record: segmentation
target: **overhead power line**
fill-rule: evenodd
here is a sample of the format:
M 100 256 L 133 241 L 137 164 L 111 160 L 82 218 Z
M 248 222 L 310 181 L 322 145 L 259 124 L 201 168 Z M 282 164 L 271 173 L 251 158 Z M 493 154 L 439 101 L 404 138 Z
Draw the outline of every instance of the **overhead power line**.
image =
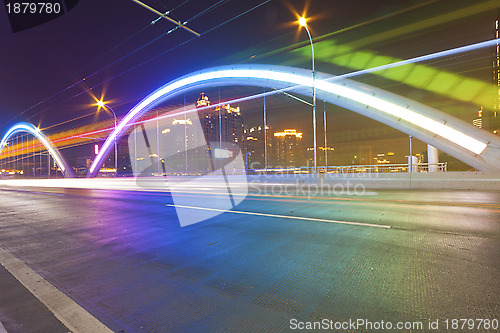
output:
M 116 78 L 121 76 L 156 59 L 159 57 L 171 52 L 180 47 L 198 38 L 194 37 L 146 60 L 116 75 L 93 86 L 45 108 L 31 115 L 28 119 L 30 119 L 67 101 L 77 97 Z M 136 49 L 114 61 L 110 64 L 96 71 L 68 87 L 27 109 L 22 112 L 18 116 L 43 103 L 53 98 L 63 92 L 66 91 L 80 83 L 85 81 L 120 61 L 128 57 L 166 35 L 169 34 L 179 28 L 177 25 L 176 27 L 150 41 Z M 229 23 L 254 10 L 270 2 L 272 0 L 265 0 L 253 7 L 209 29 L 200 35 L 203 36 Z M 188 21 L 191 21 L 212 10 L 223 3 L 230 1 L 231 0 L 222 0 L 190 18 Z M 187 0 L 175 8 L 177 8 L 189 1 Z
M 169 12 L 163 13 L 142 2 L 138 0 L 130 0 L 132 1 L 154 13 L 175 24 L 179 27 L 199 37 L 201 36 L 200 34 L 191 29 L 186 26 L 187 22 L 182 23 L 168 16 Z
M 69 90 L 74 87 L 96 75 L 108 68 L 125 59 L 167 35 L 173 32 L 179 28 L 179 26 L 177 26 L 162 34 L 150 41 L 135 49 L 107 65 L 97 70 L 93 74 L 88 75 L 74 83 L 46 98 L 19 113 L 18 115 L 7 121 L 7 123 L 31 110 L 36 107 L 50 100 L 64 92 Z M 72 76 L 80 72 L 99 60 L 112 51 L 121 46 L 153 25 L 156 21 L 153 21 L 134 34 L 99 56 L 99 57 L 83 67 L 70 76 Z M 229 0 L 222 0 L 217 3 L 191 17 L 188 21 L 190 21 L 212 10 L 223 2 L 231 1 Z M 57 104 L 50 106 L 31 115 L 28 119 L 30 119 L 35 116 L 61 103 L 57 103 Z M 170 13 L 189 2 L 191 0 L 186 0 L 169 11 Z M 65 100 L 66 101 L 82 94 L 77 94 Z M 104 83 L 109 81 L 107 79 Z M 89 91 L 90 90 L 85 90 L 85 92 Z

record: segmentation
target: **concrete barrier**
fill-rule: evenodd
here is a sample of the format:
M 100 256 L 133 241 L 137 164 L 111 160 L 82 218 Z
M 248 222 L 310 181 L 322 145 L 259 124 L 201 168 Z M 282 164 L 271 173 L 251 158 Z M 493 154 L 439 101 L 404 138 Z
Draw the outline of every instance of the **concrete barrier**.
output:
M 247 175 L 247 184 L 239 176 L 239 182 L 235 188 L 239 187 L 244 188 L 265 185 L 273 186 L 281 184 L 302 186 L 304 184 L 314 185 L 314 187 L 341 185 L 345 188 L 358 186 L 367 189 L 425 189 L 448 190 L 500 190 L 500 173 L 492 172 L 441 172 L 431 173 L 417 172 L 415 173 L 364 173 L 342 174 L 287 174 Z M 150 182 L 149 186 L 139 186 L 134 177 L 129 178 L 59 179 L 40 179 L 0 180 L 0 185 L 16 187 L 30 186 L 43 187 L 103 189 L 150 191 L 170 191 L 177 187 L 184 191 L 187 187 L 183 185 L 188 180 L 196 177 L 173 177 L 169 179 L 169 185 L 178 182 L 171 190 L 160 176 L 148 178 Z M 203 187 L 221 187 L 226 185 L 216 181 L 212 184 L 204 182 Z M 196 186 L 190 183 L 189 189 L 196 190 Z M 229 174 L 229 178 L 234 177 Z
M 273 175 L 249 175 L 247 180 L 251 183 L 302 184 L 302 183 L 324 185 L 332 186 L 336 184 L 355 186 L 359 184 L 363 185 L 367 189 L 428 189 L 451 190 L 500 190 L 500 173 L 492 172 L 448 172 L 426 173 L 416 172 L 418 173 L 368 173 L 346 174 L 321 174 L 313 175 L 309 174 Z

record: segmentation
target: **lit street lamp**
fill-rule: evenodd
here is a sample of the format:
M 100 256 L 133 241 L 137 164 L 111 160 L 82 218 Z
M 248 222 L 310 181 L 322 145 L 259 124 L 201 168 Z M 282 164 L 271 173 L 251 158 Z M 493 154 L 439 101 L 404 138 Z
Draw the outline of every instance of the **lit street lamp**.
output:
M 114 117 L 114 129 L 116 130 L 117 123 L 117 119 L 116 114 L 112 108 L 108 105 L 105 104 L 102 100 L 97 101 L 96 105 L 98 106 L 98 110 L 101 107 L 111 111 Z M 115 156 L 114 160 L 115 168 L 115 178 L 117 175 L 117 146 L 116 137 L 115 135 L 114 142 L 114 148 Z
M 315 80 L 316 76 L 315 73 L 314 50 L 312 38 L 309 30 L 307 24 L 305 17 L 300 17 L 298 21 L 299 24 L 306 29 L 310 42 L 312 54 L 312 67 L 313 89 L 313 103 L 312 107 L 313 115 L 313 134 L 314 168 L 314 172 L 318 171 L 317 170 L 317 157 L 316 134 L 316 91 Z

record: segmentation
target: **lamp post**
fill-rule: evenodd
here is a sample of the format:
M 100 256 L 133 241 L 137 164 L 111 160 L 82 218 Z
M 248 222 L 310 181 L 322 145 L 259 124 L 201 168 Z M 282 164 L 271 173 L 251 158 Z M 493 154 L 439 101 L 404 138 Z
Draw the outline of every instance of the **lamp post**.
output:
M 317 156 L 316 133 L 316 91 L 315 80 L 316 76 L 315 71 L 315 62 L 313 42 L 310 32 L 307 25 L 306 18 L 301 16 L 298 21 L 299 24 L 306 29 L 310 41 L 312 56 L 312 68 L 313 90 L 313 101 L 312 105 L 313 119 L 313 144 L 314 166 L 314 172 L 318 171 L 317 170 Z
M 102 107 L 112 112 L 112 113 L 114 117 L 114 129 L 116 130 L 117 123 L 117 119 L 116 114 L 112 108 L 104 103 L 102 100 L 100 100 L 95 104 L 99 107 L 98 108 Z M 114 149 L 115 155 L 114 159 L 115 169 L 115 177 L 117 177 L 117 147 L 116 136 L 114 139 Z

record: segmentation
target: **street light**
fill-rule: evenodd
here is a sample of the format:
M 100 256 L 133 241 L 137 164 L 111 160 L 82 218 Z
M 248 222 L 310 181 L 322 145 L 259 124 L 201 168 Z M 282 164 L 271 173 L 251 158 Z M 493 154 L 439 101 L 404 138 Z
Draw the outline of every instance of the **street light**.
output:
M 112 113 L 114 117 L 114 129 L 116 130 L 117 123 L 117 119 L 116 114 L 112 108 L 108 105 L 105 104 L 102 100 L 97 101 L 96 105 L 98 106 L 98 110 L 102 107 L 112 112 Z M 114 160 L 115 168 L 115 178 L 117 175 L 117 146 L 116 137 L 115 135 L 114 142 L 114 146 L 115 156 Z
M 313 138 L 314 172 L 318 171 L 317 170 L 317 156 L 316 133 L 316 90 L 315 81 L 316 77 L 315 70 L 315 61 L 313 42 L 310 32 L 307 25 L 307 21 L 305 17 L 300 17 L 298 21 L 299 25 L 305 28 L 309 38 L 311 47 L 312 55 L 312 67 L 313 89 L 313 103 L 312 107 L 313 115 Z

